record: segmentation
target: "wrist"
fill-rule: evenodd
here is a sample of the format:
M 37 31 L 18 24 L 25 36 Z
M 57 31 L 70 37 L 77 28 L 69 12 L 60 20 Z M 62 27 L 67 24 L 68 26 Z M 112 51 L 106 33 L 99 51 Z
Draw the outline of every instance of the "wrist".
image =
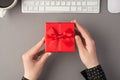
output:
M 30 80 L 30 78 L 28 74 L 24 74 L 24 78 L 28 79 L 29 80 Z
M 28 79 L 27 78 L 23 76 L 22 79 L 23 80 L 30 80 Z
M 38 80 L 35 78 L 31 75 L 31 76 L 26 74 L 25 73 L 24 78 L 27 78 L 24 80 L 28 79 L 26 80 Z
M 95 67 L 99 65 L 99 64 L 98 60 L 97 62 L 95 62 L 92 64 L 86 65 L 87 69 L 89 69 Z

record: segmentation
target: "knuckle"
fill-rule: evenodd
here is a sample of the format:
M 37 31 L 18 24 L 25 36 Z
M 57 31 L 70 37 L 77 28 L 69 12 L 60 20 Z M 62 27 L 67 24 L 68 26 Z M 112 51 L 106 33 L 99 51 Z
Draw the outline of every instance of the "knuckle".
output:
M 22 56 L 23 61 L 24 60 L 27 59 L 28 55 L 26 55 L 25 52 Z
M 25 54 L 23 54 L 22 57 L 23 61 L 25 58 Z
M 22 58 L 23 60 L 26 56 L 24 53 L 22 56 Z
M 91 43 L 94 47 L 95 46 L 95 42 L 92 38 Z

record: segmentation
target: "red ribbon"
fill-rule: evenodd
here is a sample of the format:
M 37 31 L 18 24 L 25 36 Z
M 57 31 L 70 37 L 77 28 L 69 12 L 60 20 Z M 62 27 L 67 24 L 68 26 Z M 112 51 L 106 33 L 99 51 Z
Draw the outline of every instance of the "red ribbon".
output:
M 47 32 L 47 38 L 49 38 L 50 39 L 48 47 L 49 45 L 49 48 L 54 49 L 62 50 L 60 49 L 64 46 L 61 46 L 61 42 L 65 44 L 67 47 L 72 46 L 74 42 L 73 41 L 74 33 L 72 29 L 70 29 L 70 28 L 65 31 L 61 33 L 57 32 L 58 31 L 54 29 L 56 28 L 51 27 Z

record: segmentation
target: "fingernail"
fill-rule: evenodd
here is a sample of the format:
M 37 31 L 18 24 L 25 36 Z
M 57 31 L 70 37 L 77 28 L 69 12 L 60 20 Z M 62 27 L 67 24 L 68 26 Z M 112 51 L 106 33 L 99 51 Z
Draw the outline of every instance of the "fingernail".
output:
M 72 22 L 76 21 L 74 20 L 70 21 Z
M 48 57 L 49 56 L 53 53 L 47 53 Z
M 76 40 L 79 40 L 79 36 L 77 34 L 75 37 Z
M 76 20 L 73 20 L 73 22 L 76 22 Z

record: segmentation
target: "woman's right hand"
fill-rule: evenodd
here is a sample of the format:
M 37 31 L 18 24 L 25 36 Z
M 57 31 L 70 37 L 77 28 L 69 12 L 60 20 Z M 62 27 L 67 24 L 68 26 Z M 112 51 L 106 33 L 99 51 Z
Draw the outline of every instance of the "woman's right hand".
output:
M 96 65 L 100 65 L 99 64 L 96 53 L 96 49 L 94 40 L 92 38 L 87 30 L 79 24 L 78 24 L 76 20 L 73 20 L 75 21 L 71 21 L 75 23 L 76 27 L 81 35 L 82 36 L 76 35 L 75 38 L 78 49 L 80 58 L 85 66 L 89 69 L 98 66 Z
M 48 52 L 50 53 L 47 52 L 46 54 L 42 49 L 42 51 L 40 50 L 45 43 L 45 38 L 43 38 L 40 42 L 33 47 L 25 53 L 24 53 L 22 57 L 24 66 L 24 77 L 30 80 L 37 80 L 43 69 L 46 62 L 51 55 L 53 53 Z

